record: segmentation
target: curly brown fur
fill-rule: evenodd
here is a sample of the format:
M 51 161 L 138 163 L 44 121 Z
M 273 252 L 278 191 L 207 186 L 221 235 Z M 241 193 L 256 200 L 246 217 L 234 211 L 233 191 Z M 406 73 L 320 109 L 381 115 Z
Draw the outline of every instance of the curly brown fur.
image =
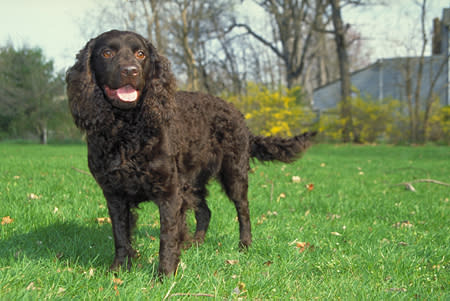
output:
M 260 160 L 280 160 L 286 162 L 292 161 L 307 147 L 309 138 L 314 135 L 309 133 L 292 138 L 264 137 L 252 135 L 246 126 L 242 114 L 229 103 L 210 95 L 188 92 L 176 92 L 175 78 L 170 69 L 170 62 L 156 51 L 154 46 L 139 35 L 131 32 L 110 31 L 90 40 L 77 56 L 76 64 L 68 70 L 66 77 L 70 109 L 76 125 L 87 134 L 89 169 L 105 194 L 112 223 L 115 246 L 115 257 L 111 268 L 115 269 L 125 265 L 129 268 L 136 253 L 132 246 L 132 232 L 136 219 L 133 211 L 140 203 L 150 200 L 158 204 L 160 215 L 160 253 L 159 273 L 168 275 L 175 272 L 179 261 L 180 250 L 188 237 L 186 222 L 186 210 L 194 209 L 197 223 L 194 241 L 203 242 L 210 221 L 211 213 L 206 202 L 207 191 L 206 185 L 212 176 L 220 181 L 228 197 L 235 203 L 240 227 L 240 246 L 246 249 L 251 243 L 250 219 L 247 196 L 249 161 L 252 156 Z

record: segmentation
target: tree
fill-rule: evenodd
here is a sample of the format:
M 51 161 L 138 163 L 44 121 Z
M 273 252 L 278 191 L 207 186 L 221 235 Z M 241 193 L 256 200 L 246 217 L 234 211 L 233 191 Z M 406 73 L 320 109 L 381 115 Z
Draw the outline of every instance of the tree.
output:
M 415 1 L 415 4 L 420 7 L 420 49 L 417 57 L 407 57 L 399 67 L 403 74 L 405 94 L 406 96 L 408 117 L 409 121 L 409 139 L 411 143 L 421 143 L 426 142 L 428 138 L 427 134 L 430 123 L 433 108 L 438 99 L 435 94 L 439 78 L 443 73 L 448 62 L 450 53 L 446 53 L 447 50 L 441 49 L 440 40 L 433 42 L 433 57 L 426 58 L 425 53 L 429 40 L 426 27 L 426 17 L 428 6 L 427 0 L 421 0 L 421 2 Z M 434 20 L 435 30 L 440 30 L 441 25 L 439 20 Z M 428 77 L 430 80 L 424 82 L 424 77 Z M 436 32 L 439 36 L 433 38 L 440 38 L 440 32 Z M 431 71 L 426 72 L 427 68 Z
M 92 19 L 99 21 L 95 27 L 98 32 L 90 33 L 90 36 L 95 36 L 105 29 L 111 27 L 138 32 L 155 44 L 160 52 L 167 56 L 173 64 L 173 68 L 178 74 L 177 79 L 181 82 L 185 89 L 192 90 L 202 90 L 216 93 L 214 86 L 217 82 L 212 82 L 211 72 L 221 72 L 220 76 L 217 76 L 219 83 L 223 82 L 223 76 L 229 75 L 228 70 L 217 70 L 224 67 L 222 63 L 224 59 L 229 60 L 233 54 L 228 46 L 225 54 L 221 47 L 226 40 L 223 29 L 229 27 L 227 23 L 233 13 L 236 0 L 172 0 L 168 1 L 148 0 L 127 1 L 115 0 L 93 13 L 96 17 L 89 16 L 89 20 L 85 20 L 82 24 L 90 24 Z M 229 62 L 225 65 L 229 67 Z
M 16 51 L 11 45 L 0 49 L 0 120 L 2 120 L 1 129 L 3 133 L 7 135 L 24 136 L 28 133 L 38 136 L 41 143 L 46 144 L 48 138 L 49 124 L 55 116 L 54 112 L 59 110 L 59 107 L 63 101 L 64 89 L 63 75 L 54 73 L 52 61 L 47 61 L 43 55 L 42 50 L 38 48 L 23 48 Z
M 349 142 L 353 139 L 355 142 L 359 139 L 353 130 L 353 121 L 351 99 L 351 79 L 350 72 L 351 64 L 348 53 L 350 44 L 354 42 L 349 36 L 349 32 L 350 24 L 344 24 L 342 16 L 342 8 L 346 5 L 350 5 L 357 6 L 365 4 L 369 4 L 373 1 L 367 0 L 364 2 L 361 0 L 328 0 L 327 4 L 330 11 L 331 19 L 333 26 L 333 30 L 328 30 L 325 28 L 316 28 L 320 32 L 331 33 L 334 38 L 336 49 L 337 58 L 339 66 L 341 103 L 340 107 L 341 109 L 341 118 L 344 122 L 342 134 L 342 138 L 344 142 Z M 356 35 L 352 31 L 351 34 Z
M 346 31 L 342 17 L 341 10 L 341 4 L 340 0 L 328 0 L 331 7 L 332 19 L 334 30 L 333 32 L 335 41 L 338 58 L 341 88 L 341 97 L 342 107 L 341 116 L 345 121 L 343 132 L 343 142 L 350 142 L 350 137 L 353 131 L 353 124 L 350 97 L 351 82 L 350 75 L 350 68 L 347 50 Z
M 313 5 L 312 1 L 302 0 L 286 0 L 282 1 L 272 0 L 266 0 L 262 1 L 254 1 L 266 11 L 272 20 L 272 39 L 265 38 L 263 34 L 257 33 L 250 25 L 241 23 L 234 23 L 232 27 L 238 27 L 243 28 L 253 37 L 271 50 L 282 62 L 285 69 L 285 80 L 288 88 L 292 87 L 303 73 L 311 54 L 310 50 L 313 45 L 312 41 L 314 34 L 314 25 L 322 16 L 325 8 L 323 0 L 317 0 Z

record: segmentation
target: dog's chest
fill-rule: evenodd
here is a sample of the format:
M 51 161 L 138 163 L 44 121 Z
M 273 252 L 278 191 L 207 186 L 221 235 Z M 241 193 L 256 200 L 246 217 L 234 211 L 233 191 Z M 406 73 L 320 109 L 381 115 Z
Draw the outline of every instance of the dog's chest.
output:
M 91 171 L 102 189 L 109 191 L 117 192 L 128 195 L 143 195 L 150 199 L 157 195 L 166 181 L 168 171 L 165 157 L 160 150 L 160 140 L 157 136 L 147 137 L 138 137 L 132 133 L 127 136 L 118 135 L 106 139 L 106 137 L 92 137 L 88 138 L 89 156 L 88 160 Z

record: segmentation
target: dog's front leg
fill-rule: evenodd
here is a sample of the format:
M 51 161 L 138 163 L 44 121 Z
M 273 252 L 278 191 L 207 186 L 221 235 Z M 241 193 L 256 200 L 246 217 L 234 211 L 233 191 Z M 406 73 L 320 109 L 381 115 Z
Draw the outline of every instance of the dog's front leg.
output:
M 115 257 L 110 269 L 116 270 L 125 263 L 128 270 L 131 268 L 131 258 L 136 257 L 136 251 L 132 248 L 131 241 L 132 229 L 135 223 L 135 218 L 126 199 L 121 198 L 114 195 L 105 193 L 105 195 L 111 220 L 115 246 Z
M 179 197 L 175 197 L 168 200 L 164 201 L 159 204 L 160 218 L 160 223 L 161 225 L 160 230 L 159 273 L 161 275 L 165 275 L 169 276 L 175 274 L 179 262 L 180 252 L 184 227 L 183 229 L 184 223 L 182 208 L 182 201 Z

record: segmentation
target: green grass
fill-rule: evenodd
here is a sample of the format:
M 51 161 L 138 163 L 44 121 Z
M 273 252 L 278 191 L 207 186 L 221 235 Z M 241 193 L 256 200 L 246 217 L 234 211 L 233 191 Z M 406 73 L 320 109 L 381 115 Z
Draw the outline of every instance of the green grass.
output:
M 254 164 L 250 177 L 249 195 L 254 244 L 245 254 L 238 250 L 238 225 L 234 208 L 214 182 L 210 187 L 209 205 L 213 213 L 210 229 L 203 245 L 183 252 L 177 275 L 162 282 L 156 281 L 159 241 L 159 216 L 155 204 L 147 203 L 142 206 L 134 243 L 141 255 L 130 272 L 110 273 L 108 267 L 114 257 L 111 224 L 99 224 L 97 219 L 108 215 L 102 194 L 92 177 L 76 171 L 72 167 L 87 171 L 85 146 L 49 146 L 0 144 L 0 218 L 8 217 L 0 227 L 0 299 L 142 299 L 185 299 L 214 297 L 218 299 L 314 299 L 407 299 L 448 300 L 450 296 L 450 232 L 449 187 L 431 183 L 413 183 L 416 193 L 393 184 L 428 178 L 450 183 L 450 147 L 335 146 L 319 145 L 311 148 L 301 160 L 292 164 Z M 293 175 L 302 178 L 300 183 L 292 182 Z M 307 190 L 306 184 L 314 184 L 314 190 Z M 191 214 L 189 221 L 192 227 L 194 222 Z

